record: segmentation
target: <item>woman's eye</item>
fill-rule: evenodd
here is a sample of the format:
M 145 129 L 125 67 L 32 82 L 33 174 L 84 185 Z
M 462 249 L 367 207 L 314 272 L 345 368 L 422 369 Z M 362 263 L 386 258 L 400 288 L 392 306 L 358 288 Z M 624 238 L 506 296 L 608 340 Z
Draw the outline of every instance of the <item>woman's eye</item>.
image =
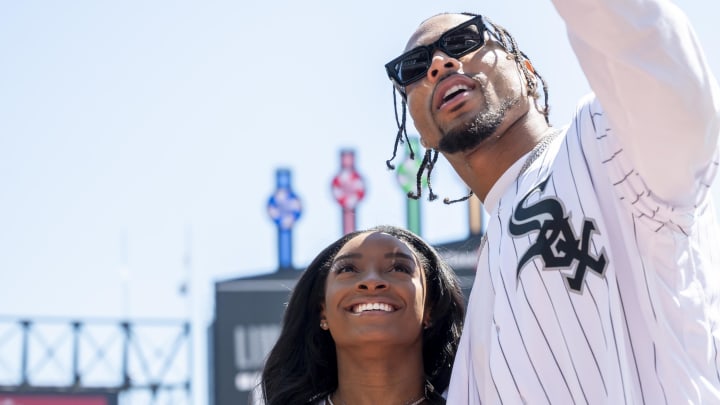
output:
M 402 265 L 396 265 L 393 267 L 393 271 L 403 272 L 408 274 L 412 274 L 412 270 L 410 267 Z
M 354 272 L 357 270 L 352 266 L 348 265 L 345 265 L 337 267 L 336 272 L 336 273 L 341 274 L 339 273 Z

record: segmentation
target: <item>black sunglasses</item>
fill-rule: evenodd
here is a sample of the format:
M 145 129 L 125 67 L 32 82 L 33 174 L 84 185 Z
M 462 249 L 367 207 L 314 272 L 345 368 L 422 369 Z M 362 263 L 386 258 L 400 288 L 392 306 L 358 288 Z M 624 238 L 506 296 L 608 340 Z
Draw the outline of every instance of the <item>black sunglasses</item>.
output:
M 485 42 L 484 34 L 487 29 L 482 19 L 479 15 L 443 33 L 437 41 L 428 45 L 421 45 L 401 55 L 385 65 L 389 78 L 399 86 L 405 86 L 420 79 L 426 75 L 431 65 L 433 53 L 439 49 L 450 57 L 457 58 L 476 50 L 483 46 Z

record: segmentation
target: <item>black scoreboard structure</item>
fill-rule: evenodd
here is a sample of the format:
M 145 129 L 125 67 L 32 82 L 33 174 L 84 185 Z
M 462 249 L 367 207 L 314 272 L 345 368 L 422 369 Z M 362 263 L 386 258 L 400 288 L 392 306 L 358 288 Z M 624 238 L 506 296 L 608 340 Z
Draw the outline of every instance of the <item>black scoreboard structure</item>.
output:
M 288 298 L 302 270 L 284 268 L 273 273 L 258 276 L 221 281 L 215 284 L 215 317 L 211 328 L 210 377 L 211 404 L 261 405 L 258 387 L 260 374 L 266 357 L 280 333 L 280 325 Z M 472 236 L 467 239 L 435 246 L 448 263 L 453 267 L 459 277 L 464 294 L 467 300 L 474 279 L 477 256 L 476 252 L 480 242 L 480 236 Z
M 264 360 L 280 334 L 280 324 L 289 295 L 302 271 L 291 269 L 284 269 L 267 275 L 216 282 L 215 288 L 215 318 L 212 325 L 210 342 L 211 342 L 209 385 L 212 404 L 232 404 L 239 405 L 260 404 L 257 387 Z

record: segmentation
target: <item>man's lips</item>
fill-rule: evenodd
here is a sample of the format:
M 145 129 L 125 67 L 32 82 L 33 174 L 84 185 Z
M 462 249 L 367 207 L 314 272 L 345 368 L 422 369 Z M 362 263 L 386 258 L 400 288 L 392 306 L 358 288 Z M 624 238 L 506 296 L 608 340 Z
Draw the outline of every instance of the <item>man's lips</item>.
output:
M 468 77 L 461 74 L 453 74 L 440 81 L 436 87 L 433 96 L 433 106 L 435 110 L 452 107 L 456 103 L 461 101 L 468 92 L 476 87 L 475 81 Z

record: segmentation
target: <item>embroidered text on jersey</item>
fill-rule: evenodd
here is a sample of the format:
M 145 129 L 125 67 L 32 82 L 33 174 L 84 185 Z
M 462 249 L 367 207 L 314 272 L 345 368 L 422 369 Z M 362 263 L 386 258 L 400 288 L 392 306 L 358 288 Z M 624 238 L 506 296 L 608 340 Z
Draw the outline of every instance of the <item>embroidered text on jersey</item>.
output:
M 510 234 L 514 237 L 521 237 L 529 233 L 537 231 L 537 238 L 520 259 L 517 266 L 517 275 L 518 279 L 524 266 L 536 256 L 540 256 L 544 262 L 545 270 L 552 269 L 568 269 L 576 262 L 574 275 L 565 277 L 567 285 L 572 291 L 582 293 L 585 275 L 588 268 L 603 277 L 607 262 L 607 257 L 603 248 L 595 258 L 590 252 L 591 239 L 596 230 L 596 225 L 593 219 L 584 218 L 580 239 L 578 239 L 569 217 L 560 201 L 555 198 L 542 199 L 526 207 L 526 200 L 535 192 L 543 192 L 550 177 L 531 190 L 520 201 L 515 208 L 509 227 Z

